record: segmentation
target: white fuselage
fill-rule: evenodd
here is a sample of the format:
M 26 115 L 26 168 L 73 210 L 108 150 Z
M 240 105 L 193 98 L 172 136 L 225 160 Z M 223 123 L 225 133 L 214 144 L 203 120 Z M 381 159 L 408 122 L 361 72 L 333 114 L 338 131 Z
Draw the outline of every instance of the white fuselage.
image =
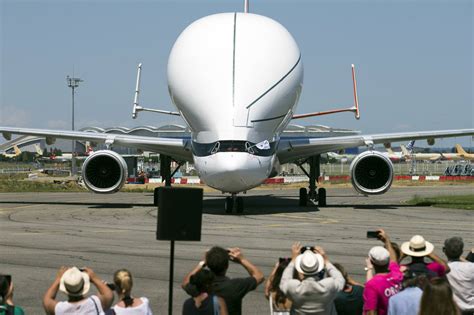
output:
M 275 156 L 280 134 L 290 121 L 302 90 L 303 68 L 299 48 L 291 35 L 282 25 L 267 17 L 248 13 L 223 13 L 205 17 L 194 22 L 183 31 L 172 48 L 168 63 L 168 82 L 171 99 L 191 129 L 194 162 L 201 178 L 208 185 L 224 192 L 238 193 L 257 186 L 264 182 L 280 164 Z M 261 145 L 266 140 L 268 145 Z

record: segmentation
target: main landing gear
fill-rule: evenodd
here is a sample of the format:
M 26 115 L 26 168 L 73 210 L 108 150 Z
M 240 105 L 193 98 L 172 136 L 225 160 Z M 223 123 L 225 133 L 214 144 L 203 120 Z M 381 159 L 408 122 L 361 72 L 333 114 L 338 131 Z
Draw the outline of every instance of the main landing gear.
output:
M 231 195 L 233 196 L 227 197 L 226 196 L 225 203 L 225 212 L 229 214 L 233 212 L 234 210 L 239 214 L 243 213 L 244 204 L 243 201 L 243 197 L 237 197 L 236 193 Z
M 172 158 L 169 156 L 164 155 L 160 155 L 160 172 L 162 179 L 165 183 L 165 187 L 171 187 L 171 180 L 173 176 L 179 169 L 184 163 L 184 162 L 175 161 L 178 165 L 175 170 L 171 173 L 171 166 Z M 158 188 L 154 188 L 154 205 L 158 207 Z
M 314 205 L 317 201 L 319 207 L 323 207 L 326 206 L 326 192 L 325 188 L 321 188 L 317 189 L 317 185 L 316 185 L 320 172 L 320 155 L 312 156 L 297 165 L 302 169 L 302 170 L 309 178 L 309 188 L 307 189 L 302 187 L 299 191 L 299 206 L 307 206 L 308 201 L 311 201 Z M 308 163 L 310 168 L 309 173 L 301 166 L 306 163 Z

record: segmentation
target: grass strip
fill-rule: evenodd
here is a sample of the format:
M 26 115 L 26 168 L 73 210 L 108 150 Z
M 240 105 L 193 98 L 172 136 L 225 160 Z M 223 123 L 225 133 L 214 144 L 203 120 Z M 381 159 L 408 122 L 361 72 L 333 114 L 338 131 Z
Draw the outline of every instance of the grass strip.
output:
M 433 197 L 421 197 L 415 195 L 412 199 L 407 202 L 407 204 L 417 206 L 428 206 L 442 208 L 462 209 L 467 210 L 474 210 L 474 194 L 469 194 L 467 195 L 444 195 Z

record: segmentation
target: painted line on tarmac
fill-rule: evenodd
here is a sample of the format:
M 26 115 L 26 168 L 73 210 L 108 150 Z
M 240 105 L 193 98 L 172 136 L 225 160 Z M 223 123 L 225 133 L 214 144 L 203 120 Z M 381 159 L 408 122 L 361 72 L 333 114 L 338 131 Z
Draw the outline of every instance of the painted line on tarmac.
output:
M 306 216 L 295 215 L 289 214 L 272 214 L 272 216 L 286 218 L 296 220 L 301 220 L 312 221 L 321 223 L 325 224 L 330 223 L 337 223 L 340 221 L 339 220 L 327 218 L 321 218 Z
M 15 207 L 7 208 L 0 208 L 0 211 L 7 211 L 19 209 L 31 208 L 32 207 L 43 206 L 43 204 L 37 204 L 33 205 L 28 205 Z

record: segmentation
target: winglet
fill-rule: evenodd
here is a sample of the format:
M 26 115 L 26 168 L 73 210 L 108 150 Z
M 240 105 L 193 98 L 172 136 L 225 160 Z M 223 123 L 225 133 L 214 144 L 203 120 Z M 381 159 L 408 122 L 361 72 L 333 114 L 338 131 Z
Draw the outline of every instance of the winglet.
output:
M 355 71 L 355 66 L 356 65 L 352 64 L 352 73 L 353 87 L 354 99 L 355 117 L 356 119 L 360 119 L 359 105 L 358 100 L 357 87 Z

